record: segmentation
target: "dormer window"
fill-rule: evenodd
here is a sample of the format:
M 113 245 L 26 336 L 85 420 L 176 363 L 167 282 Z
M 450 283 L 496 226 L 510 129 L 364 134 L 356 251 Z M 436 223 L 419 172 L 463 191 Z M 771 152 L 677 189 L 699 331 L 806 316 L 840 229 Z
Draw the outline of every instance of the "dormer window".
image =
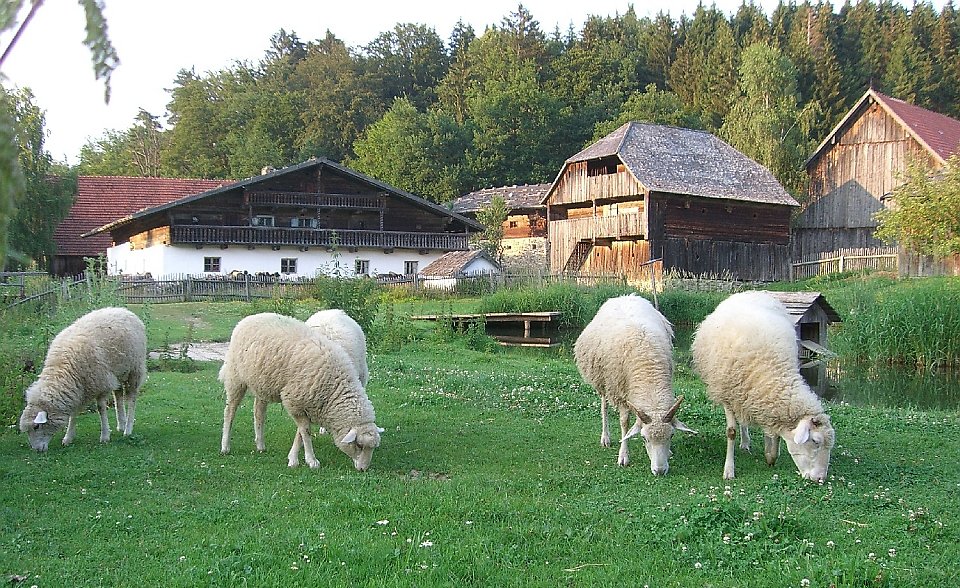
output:
M 259 227 L 275 227 L 275 220 L 274 216 L 270 215 L 256 215 L 253 219 L 252 225 Z

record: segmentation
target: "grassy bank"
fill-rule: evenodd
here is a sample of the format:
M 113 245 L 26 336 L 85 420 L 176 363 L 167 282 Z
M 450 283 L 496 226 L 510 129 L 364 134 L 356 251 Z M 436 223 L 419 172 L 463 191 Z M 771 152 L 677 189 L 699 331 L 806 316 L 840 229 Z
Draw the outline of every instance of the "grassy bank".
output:
M 270 407 L 265 455 L 253 452 L 250 399 L 238 413 L 231 456 L 218 454 L 223 400 L 214 362 L 193 373 L 152 372 L 142 397 L 134 437 L 98 444 L 96 415 L 82 416 L 75 445 L 33 454 L 21 435 L 0 435 L 0 576 L 22 578 L 24 586 L 215 585 L 599 585 L 704 586 L 829 586 L 952 586 L 958 559 L 960 421 L 955 412 L 828 406 L 839 437 L 828 482 L 821 486 L 799 480 L 787 453 L 772 470 L 763 463 L 761 436 L 755 435 L 752 455 L 737 453 L 738 479 L 723 482 L 723 412 L 710 405 L 683 357 L 679 358 L 675 388 L 687 397 L 680 416 L 701 435 L 675 437 L 669 476 L 653 478 L 641 443 L 631 444 L 634 465 L 616 468 L 616 449 L 600 448 L 597 400 L 565 352 L 525 350 L 473 351 L 464 337 L 441 336 L 421 326 L 419 332 L 400 348 L 372 352 L 370 395 L 385 433 L 370 471 L 361 475 L 324 436 L 315 441 L 321 469 L 287 469 L 285 456 L 295 428 L 279 406 Z M 156 305 L 146 310 L 152 346 L 189 316 L 197 339 L 225 340 L 235 320 L 253 308 L 229 305 Z

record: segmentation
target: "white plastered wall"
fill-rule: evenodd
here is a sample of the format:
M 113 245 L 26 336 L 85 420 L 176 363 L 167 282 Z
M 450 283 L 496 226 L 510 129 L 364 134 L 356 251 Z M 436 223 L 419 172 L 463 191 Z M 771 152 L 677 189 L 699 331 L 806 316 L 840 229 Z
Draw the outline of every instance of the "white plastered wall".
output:
M 275 250 L 268 246 L 261 246 L 251 249 L 243 245 L 232 245 L 223 250 L 217 246 L 204 246 L 201 250 L 192 245 L 156 245 L 143 249 L 131 249 L 128 242 L 110 248 L 107 252 L 109 274 L 150 274 L 155 277 L 176 274 L 204 275 L 204 257 L 220 258 L 220 274 L 228 274 L 233 271 L 280 273 L 282 257 L 296 259 L 296 272 L 288 277 L 311 277 L 321 274 L 333 274 L 339 269 L 339 275 L 353 276 L 356 259 L 369 261 L 369 275 L 393 273 L 404 275 L 407 261 L 417 262 L 418 268 L 422 269 L 442 255 L 444 251 L 432 250 L 424 255 L 415 250 L 396 249 L 391 253 L 386 253 L 381 249 L 359 249 L 356 253 L 345 250 L 329 252 L 322 248 L 312 248 L 307 251 L 301 251 L 296 247 L 285 247 Z

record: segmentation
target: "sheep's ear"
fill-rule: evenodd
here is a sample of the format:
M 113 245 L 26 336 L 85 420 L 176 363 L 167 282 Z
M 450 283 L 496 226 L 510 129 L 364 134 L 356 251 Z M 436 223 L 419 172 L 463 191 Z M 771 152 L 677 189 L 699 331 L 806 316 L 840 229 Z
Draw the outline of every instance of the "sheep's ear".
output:
M 640 422 L 636 422 L 630 430 L 624 435 L 623 440 L 625 441 L 635 436 L 640 433 L 642 426 Z
M 798 425 L 794 430 L 794 443 L 799 445 L 807 442 L 810 437 L 810 427 L 811 425 L 810 420 L 805 418 L 800 421 Z
M 634 412 L 641 422 L 645 424 L 649 424 L 652 422 L 652 418 L 629 402 L 627 402 L 628 407 Z M 634 435 L 637 433 L 635 431 Z
M 345 435 L 342 439 L 340 443 L 343 444 L 350 443 L 355 441 L 357 437 L 357 432 L 355 428 L 351 428 Z
M 384 433 L 385 431 L 385 429 L 381 427 L 378 426 L 377 429 L 378 433 Z
M 44 424 L 48 422 L 47 414 L 46 411 L 39 411 L 35 417 L 34 424 Z
M 675 429 L 683 432 L 693 434 L 698 436 L 699 432 L 690 428 L 681 421 L 677 419 L 675 419 L 671 422 Z

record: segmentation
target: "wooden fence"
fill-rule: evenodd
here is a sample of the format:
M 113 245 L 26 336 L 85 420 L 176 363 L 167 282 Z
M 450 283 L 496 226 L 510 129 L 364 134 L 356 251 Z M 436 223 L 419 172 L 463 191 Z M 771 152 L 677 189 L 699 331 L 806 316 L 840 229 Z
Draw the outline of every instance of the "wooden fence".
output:
M 117 279 L 117 290 L 127 304 L 150 303 L 208 301 L 228 301 L 235 300 L 250 301 L 254 299 L 271 298 L 303 297 L 309 295 L 314 283 L 312 278 L 289 279 L 268 275 L 243 274 L 236 276 L 202 275 L 171 275 L 155 279 L 151 277 L 121 276 Z
M 896 247 L 884 248 L 847 248 L 832 252 L 821 253 L 815 258 L 790 264 L 790 277 L 791 281 L 846 271 L 865 271 L 869 270 L 899 272 L 899 253 Z

